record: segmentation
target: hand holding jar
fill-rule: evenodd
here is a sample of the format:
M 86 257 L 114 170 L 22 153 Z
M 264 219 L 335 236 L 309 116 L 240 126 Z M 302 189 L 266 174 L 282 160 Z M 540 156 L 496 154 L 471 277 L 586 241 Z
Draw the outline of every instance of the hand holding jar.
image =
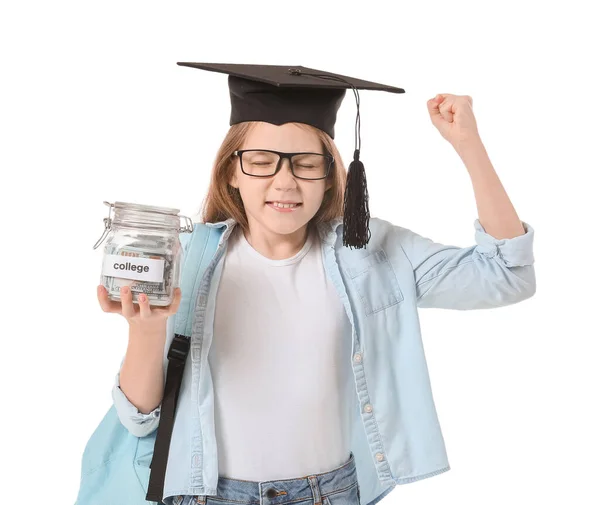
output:
M 139 295 L 137 304 L 133 303 L 131 291 L 128 287 L 124 287 L 120 290 L 121 294 L 121 301 L 114 301 L 109 299 L 107 290 L 102 284 L 97 287 L 98 299 L 101 307 L 104 312 L 121 314 L 128 322 L 132 326 L 143 327 L 149 329 L 155 328 L 158 332 L 164 328 L 167 318 L 172 315 L 176 314 L 181 300 L 181 288 L 178 287 L 174 289 L 173 301 L 169 306 L 163 307 L 150 307 L 148 297 L 144 294 Z

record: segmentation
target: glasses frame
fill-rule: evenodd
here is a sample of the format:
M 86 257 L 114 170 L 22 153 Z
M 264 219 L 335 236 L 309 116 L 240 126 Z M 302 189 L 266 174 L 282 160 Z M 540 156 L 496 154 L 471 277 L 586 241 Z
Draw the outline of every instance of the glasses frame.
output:
M 244 174 L 253 177 L 266 178 L 273 177 L 278 173 L 282 166 L 282 160 L 285 158 L 289 160 L 291 170 L 294 177 L 305 180 L 321 180 L 327 178 L 336 159 L 332 155 L 328 154 L 309 152 L 293 152 L 289 153 L 266 149 L 246 149 L 244 150 L 237 150 L 232 153 L 238 156 L 240 161 L 240 166 Z M 279 155 L 279 159 L 274 173 L 269 175 L 260 175 L 250 174 L 244 171 L 242 159 L 243 152 L 260 151 L 274 153 Z M 298 154 L 314 154 L 322 156 L 328 161 L 326 173 L 323 177 L 315 178 L 308 178 L 299 176 L 295 174 L 291 157 Z

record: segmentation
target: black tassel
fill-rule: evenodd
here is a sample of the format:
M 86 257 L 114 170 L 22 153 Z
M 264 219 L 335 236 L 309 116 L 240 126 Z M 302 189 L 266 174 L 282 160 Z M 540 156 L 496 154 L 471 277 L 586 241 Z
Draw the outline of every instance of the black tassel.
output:
M 370 215 L 368 205 L 368 194 L 365 170 L 363 163 L 359 159 L 360 150 L 356 149 L 354 153 L 354 159 L 349 166 L 344 201 L 343 234 L 343 245 L 352 248 L 365 248 L 370 239 L 371 235 L 369 228 L 369 223 Z
M 357 109 L 354 159 L 350 164 L 348 171 L 344 200 L 343 233 L 343 245 L 352 248 L 365 248 L 371 237 L 369 226 L 370 215 L 368 205 L 368 195 L 365 170 L 363 163 L 359 160 L 360 148 L 360 118 L 359 107 L 360 103 L 358 90 L 354 84 L 340 76 L 313 73 L 305 72 L 296 68 L 290 68 L 287 73 L 297 76 L 305 75 L 344 82 L 351 87 L 355 95 Z

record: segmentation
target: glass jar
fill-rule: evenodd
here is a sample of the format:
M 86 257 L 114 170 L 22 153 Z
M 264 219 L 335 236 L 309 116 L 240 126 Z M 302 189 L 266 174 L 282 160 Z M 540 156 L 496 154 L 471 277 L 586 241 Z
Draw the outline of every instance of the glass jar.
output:
M 147 295 L 150 305 L 159 306 L 168 306 L 172 302 L 174 289 L 180 285 L 180 270 L 182 247 L 178 237 L 181 232 L 193 232 L 193 223 L 189 217 L 183 216 L 186 220 L 186 227 L 180 227 L 179 209 L 151 206 L 121 202 L 110 203 L 104 200 L 105 205 L 109 206 L 109 217 L 104 219 L 105 227 L 103 235 L 92 248 L 96 249 L 106 237 L 100 282 L 107 289 L 109 300 L 121 301 L 120 291 L 124 286 L 128 286 L 134 303 L 138 303 L 138 296 L 143 293 Z M 114 208 L 114 219 L 111 219 L 111 212 Z

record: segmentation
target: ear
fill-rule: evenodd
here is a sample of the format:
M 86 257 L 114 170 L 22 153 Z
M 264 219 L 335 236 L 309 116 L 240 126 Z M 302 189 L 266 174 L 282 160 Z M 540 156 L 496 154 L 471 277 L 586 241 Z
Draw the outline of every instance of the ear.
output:
M 237 172 L 234 172 L 229 182 L 230 186 L 234 187 L 235 188 L 239 188 L 239 186 L 237 178 Z
M 327 179 L 325 191 L 329 190 L 333 185 L 333 181 L 331 179 Z

